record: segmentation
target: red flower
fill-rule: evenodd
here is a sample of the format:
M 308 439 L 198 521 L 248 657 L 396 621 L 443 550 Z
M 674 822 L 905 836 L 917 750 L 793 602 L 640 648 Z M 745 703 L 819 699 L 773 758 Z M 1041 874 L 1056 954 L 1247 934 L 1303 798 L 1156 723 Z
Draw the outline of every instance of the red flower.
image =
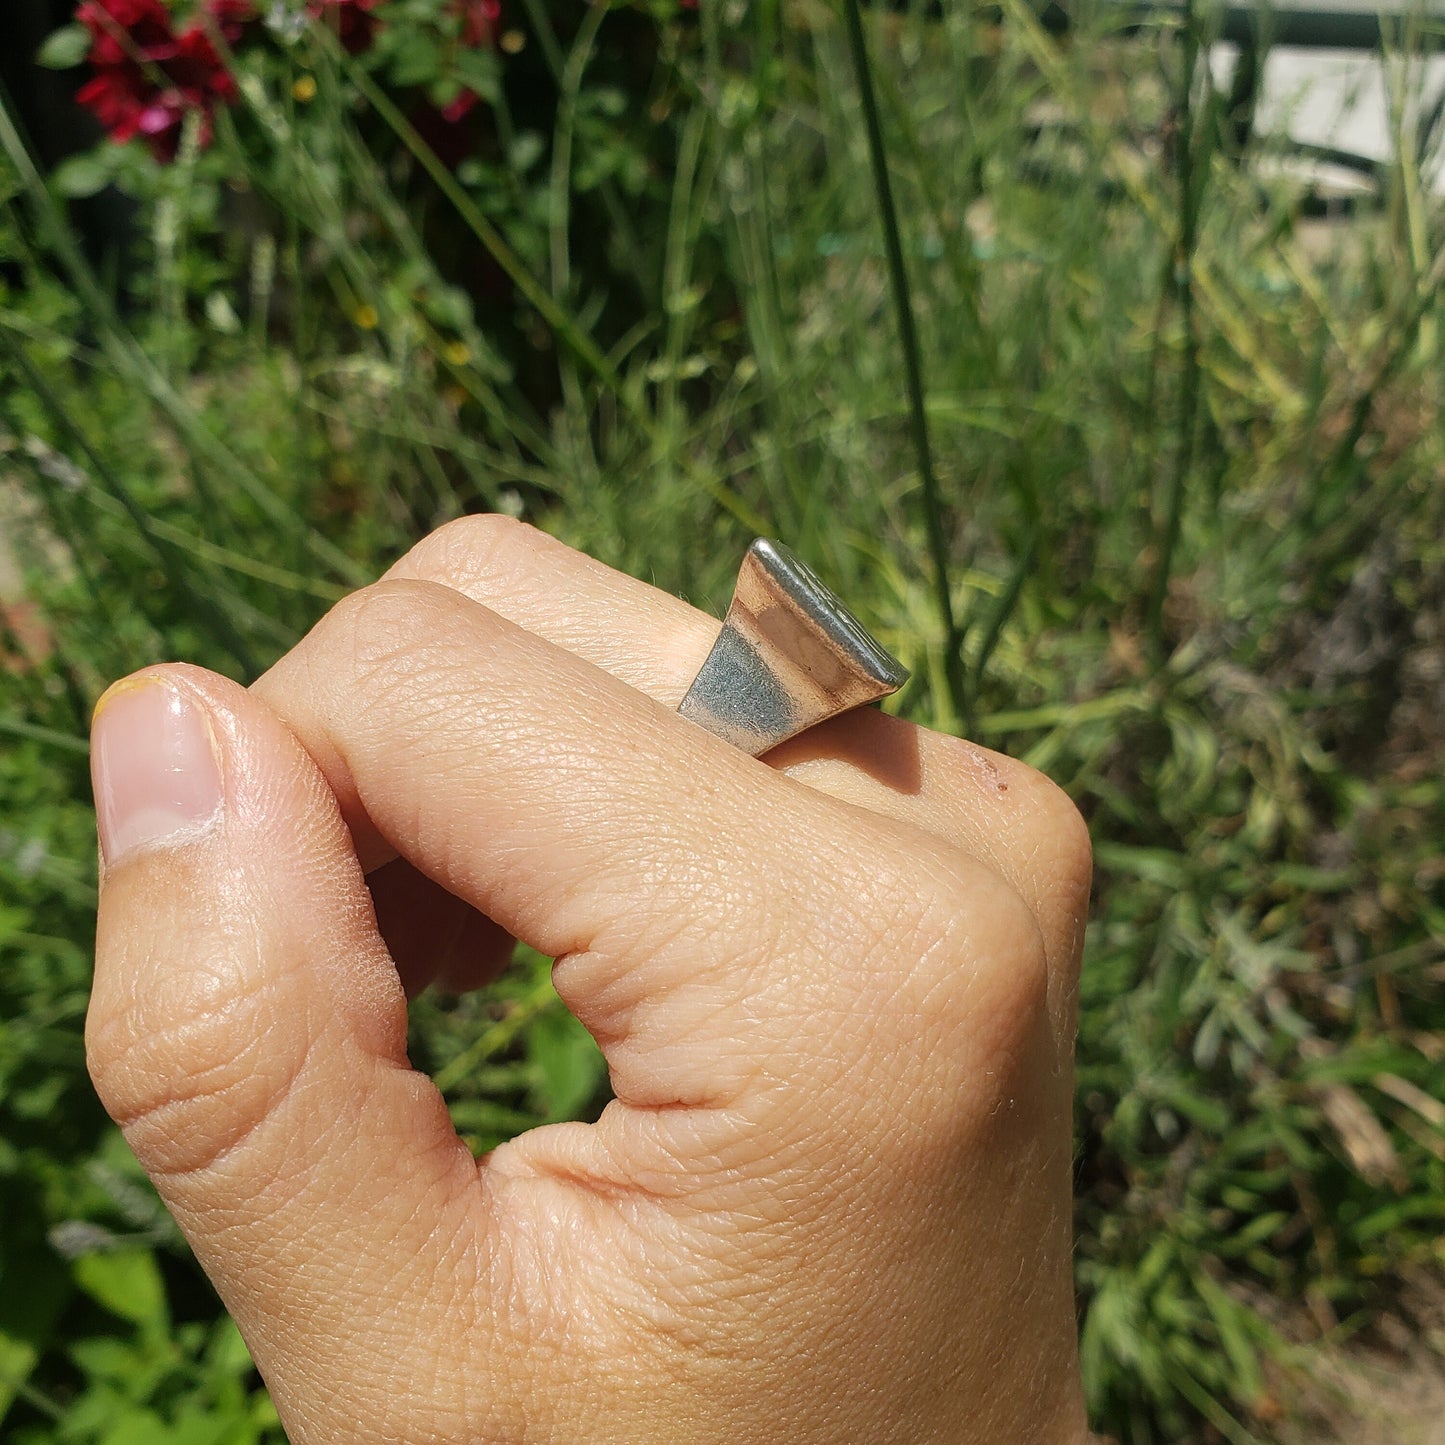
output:
M 92 34 L 90 61 L 96 74 L 77 94 L 77 100 L 91 110 L 117 143 L 143 135 L 155 155 L 162 160 L 174 159 L 184 119 L 192 112 L 200 115 L 199 141 L 203 146 L 210 141 L 215 108 L 236 98 L 236 85 L 199 21 L 176 34 L 169 13 L 159 0 L 86 0 L 76 13 Z M 209 0 L 208 11 L 225 34 L 254 13 L 239 0 Z
M 440 108 L 438 113 L 448 125 L 457 125 L 476 107 L 480 99 L 474 92 L 464 87 L 452 101 Z
M 501 14 L 500 0 L 459 0 L 457 8 L 463 18 L 460 39 L 464 47 L 473 48 L 493 44 L 497 27 Z
M 501 0 L 455 0 L 452 11 L 462 19 L 458 42 L 463 48 L 472 49 L 495 44 L 501 13 Z M 463 88 L 452 101 L 436 112 L 447 126 L 458 126 L 481 102 L 479 96 L 469 88 Z
M 308 9 L 314 18 L 324 21 L 334 29 L 343 47 L 351 54 L 360 53 L 371 45 L 378 23 L 371 12 L 381 0 L 309 0 Z
M 211 111 L 216 102 L 231 102 L 238 94 L 235 80 L 223 64 L 210 37 L 200 25 L 194 25 L 179 35 L 176 58 L 166 69 L 177 90 L 196 108 Z
M 228 44 L 234 44 L 240 37 L 244 25 L 256 18 L 256 8 L 252 0 L 204 0 L 204 11 L 215 23 Z
M 175 44 L 171 16 L 160 0 L 87 0 L 77 8 L 76 18 L 90 31 L 92 39 L 89 61 L 96 69 L 131 63 L 137 54 L 162 59 Z
M 132 87 L 119 82 L 113 75 L 96 75 L 77 92 L 76 100 L 91 111 L 113 140 L 122 144 L 139 132 L 139 116 L 144 107 Z

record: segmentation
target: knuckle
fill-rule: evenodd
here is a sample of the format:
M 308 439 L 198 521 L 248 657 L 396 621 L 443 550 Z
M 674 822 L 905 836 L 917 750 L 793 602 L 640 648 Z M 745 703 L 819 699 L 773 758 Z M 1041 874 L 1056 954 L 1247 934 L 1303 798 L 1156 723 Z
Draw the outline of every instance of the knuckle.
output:
M 961 810 L 971 809 L 981 787 L 1004 825 L 1010 851 L 1022 854 L 1031 874 L 1055 873 L 1062 882 L 1087 893 L 1091 874 L 1092 850 L 1086 822 L 1067 793 L 1043 773 L 1018 760 L 988 750 L 964 739 L 941 739 L 937 756 L 944 771 L 945 784 Z
M 435 594 L 443 590 L 436 584 L 419 579 L 384 578 L 350 594 L 335 605 L 323 620 L 319 630 L 343 636 L 360 657 L 379 647 L 384 652 L 401 637 L 414 637 L 430 609 L 436 605 Z
M 1069 795 L 1044 774 L 1019 761 L 986 750 L 963 740 L 950 740 L 938 750 L 947 786 L 953 791 L 959 815 L 965 819 L 963 846 L 977 848 L 996 862 L 1036 911 L 1053 957 L 1065 973 L 1076 963 L 1092 883 L 1092 849 L 1086 822 Z M 981 786 L 988 824 L 980 825 L 976 806 Z
M 1031 1035 L 1046 1009 L 1048 990 L 1047 949 L 1037 916 L 1017 891 L 991 869 L 959 850 L 941 847 L 915 859 L 920 904 L 914 920 L 911 952 L 917 960 L 913 973 L 921 1014 L 946 1036 L 966 1039 L 971 1050 L 984 1043 L 990 1050 L 1011 1051 L 1022 1037 Z
M 494 571 L 504 558 L 520 550 L 533 548 L 541 534 L 532 526 L 505 514 L 488 513 L 458 518 L 443 525 L 413 546 L 393 571 L 397 575 L 433 580 L 466 590 Z
M 338 656 L 345 661 L 342 673 L 350 684 L 366 689 L 414 685 L 415 678 L 432 664 L 444 645 L 457 600 L 454 594 L 440 584 L 421 580 L 383 579 L 348 596 L 331 610 L 318 629 L 318 651 L 321 656 Z
M 1039 831 L 1048 849 L 1051 864 L 1062 884 L 1087 896 L 1092 878 L 1092 845 L 1086 821 L 1076 804 L 1064 790 L 1042 774 L 1034 773 L 1038 796 L 1036 804 Z
M 868 1000 L 867 1078 L 888 1101 L 885 1110 L 869 1112 L 866 1127 L 878 1152 L 906 1172 L 987 1130 L 989 1121 L 1034 1091 L 1041 1043 L 1049 1028 L 1049 970 L 1044 936 L 1032 908 L 1002 876 L 958 848 L 920 844 L 897 851 L 886 918 L 892 930 L 893 978 L 882 980 L 883 992 Z

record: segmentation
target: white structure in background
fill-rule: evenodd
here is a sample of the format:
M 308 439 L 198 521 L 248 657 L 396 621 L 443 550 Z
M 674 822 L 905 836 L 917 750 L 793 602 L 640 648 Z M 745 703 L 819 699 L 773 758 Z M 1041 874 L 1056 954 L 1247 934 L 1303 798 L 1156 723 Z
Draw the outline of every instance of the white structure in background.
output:
M 1402 122 L 1407 145 L 1413 148 L 1421 116 L 1445 95 L 1445 55 L 1394 57 L 1387 65 L 1378 53 L 1279 46 L 1271 49 L 1266 59 L 1254 131 L 1260 138 L 1286 134 L 1299 143 L 1329 147 L 1374 160 L 1389 161 L 1394 157 L 1394 139 Z M 1332 189 L 1338 181 L 1344 191 L 1359 188 L 1361 178 L 1342 167 L 1301 160 L 1300 165 Z M 1445 147 L 1438 132 L 1426 166 L 1427 185 L 1436 194 L 1445 196 Z M 1226 86 L 1238 55 L 1237 46 L 1220 44 L 1211 55 L 1211 67 L 1219 84 Z M 1402 119 L 1392 121 L 1392 110 Z

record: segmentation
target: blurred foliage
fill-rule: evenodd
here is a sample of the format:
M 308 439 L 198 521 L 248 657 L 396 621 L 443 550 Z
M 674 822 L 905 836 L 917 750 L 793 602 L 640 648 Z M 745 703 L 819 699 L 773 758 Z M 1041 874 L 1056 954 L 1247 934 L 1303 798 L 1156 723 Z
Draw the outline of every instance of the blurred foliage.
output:
M 6 603 L 0 723 L 0 1397 L 6 1439 L 69 1442 L 276 1440 L 279 1430 L 239 1340 L 88 1090 L 80 1044 L 95 882 L 84 743 L 89 707 L 107 679 L 160 657 L 184 657 L 247 679 L 422 532 L 466 510 L 522 514 L 609 562 L 717 609 L 752 532 L 782 535 L 837 585 L 916 674 L 891 706 L 1017 754 L 1061 780 L 1091 818 L 1099 875 L 1080 994 L 1078 1264 L 1086 1380 L 1097 1425 L 1129 1442 L 1268 1439 L 1309 1392 L 1313 1342 L 1368 1334 L 1417 1271 L 1440 1269 L 1445 1187 L 1445 785 L 1440 776 L 1445 677 L 1445 428 L 1441 425 L 1442 217 L 1408 161 L 1385 177 L 1379 206 L 1324 233 L 1266 137 L 1228 154 L 1225 105 L 1179 38 L 1048 37 L 1020 4 L 869 22 L 877 91 L 917 313 L 926 414 L 943 501 L 966 690 L 954 696 L 947 675 L 866 139 L 841 24 L 823 7 L 591 8 L 563 30 L 540 5 L 501 17 L 522 44 L 499 57 L 465 156 L 442 158 L 413 120 L 417 96 L 448 103 L 446 66 L 398 68 L 440 7 L 396 3 L 388 45 L 352 56 L 323 27 L 237 49 L 238 94 L 205 147 L 194 119 L 167 164 L 132 143 L 35 175 L 13 124 L 0 119 L 0 488 L 25 589 Z M 478 1150 L 542 1120 L 592 1115 L 607 1097 L 596 1049 L 552 995 L 545 961 L 529 954 L 490 992 L 413 1006 L 413 1058 L 441 1081 L 460 1128 Z M 133 234 L 104 262 L 75 233 L 68 200 L 107 180 L 133 196 Z

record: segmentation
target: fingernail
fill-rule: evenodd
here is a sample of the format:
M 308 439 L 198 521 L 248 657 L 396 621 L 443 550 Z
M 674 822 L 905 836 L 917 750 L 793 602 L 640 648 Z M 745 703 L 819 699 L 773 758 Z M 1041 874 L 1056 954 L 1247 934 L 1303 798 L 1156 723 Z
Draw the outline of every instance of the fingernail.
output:
M 92 773 L 102 857 L 110 867 L 137 850 L 176 842 L 206 826 L 221 812 L 222 786 L 215 742 L 208 718 L 198 700 L 151 674 L 116 683 L 99 699 L 92 725 Z

